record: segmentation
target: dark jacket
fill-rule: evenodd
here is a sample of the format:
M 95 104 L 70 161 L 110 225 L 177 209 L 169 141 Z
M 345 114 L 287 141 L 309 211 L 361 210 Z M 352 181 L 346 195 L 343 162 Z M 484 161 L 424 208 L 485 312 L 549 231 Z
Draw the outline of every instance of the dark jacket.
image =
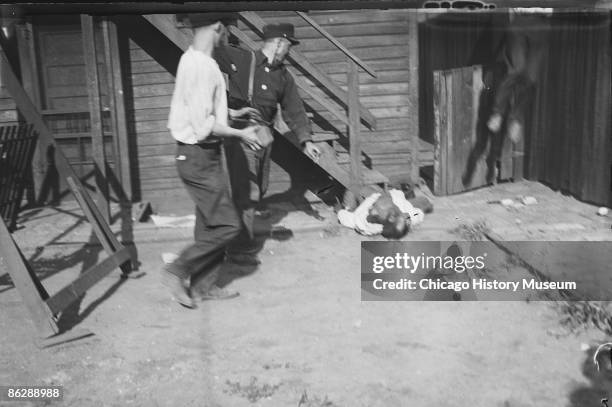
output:
M 264 120 L 268 122 L 273 122 L 280 104 L 284 120 L 297 137 L 301 144 L 312 139 L 312 133 L 311 126 L 295 82 L 283 64 L 276 66 L 269 65 L 266 57 L 261 50 L 255 52 L 256 64 L 255 69 L 252 106 L 260 111 Z M 222 72 L 227 75 L 228 83 L 228 106 L 233 109 L 237 109 L 247 106 L 249 73 L 252 53 L 239 47 L 227 46 L 218 48 L 215 53 L 215 58 Z

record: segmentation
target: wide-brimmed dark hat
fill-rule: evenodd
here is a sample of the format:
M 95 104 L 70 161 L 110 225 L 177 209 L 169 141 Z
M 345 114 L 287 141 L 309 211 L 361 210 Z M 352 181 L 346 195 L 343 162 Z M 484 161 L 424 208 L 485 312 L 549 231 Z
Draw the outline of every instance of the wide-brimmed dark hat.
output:
M 290 41 L 294 46 L 300 43 L 295 37 L 294 32 L 294 26 L 289 23 L 278 23 L 276 24 L 269 24 L 263 27 L 263 39 L 266 40 L 274 38 L 284 38 Z
M 211 12 L 207 13 L 192 13 L 176 14 L 176 21 L 187 27 L 194 28 L 211 25 L 217 22 L 221 22 L 225 25 L 229 25 L 233 24 L 235 25 L 239 17 L 237 13 L 229 12 Z

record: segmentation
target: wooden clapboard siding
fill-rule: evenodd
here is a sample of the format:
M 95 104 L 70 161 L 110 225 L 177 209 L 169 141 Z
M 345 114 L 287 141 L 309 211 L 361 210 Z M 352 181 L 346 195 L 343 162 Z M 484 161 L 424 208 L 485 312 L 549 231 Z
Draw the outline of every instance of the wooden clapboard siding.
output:
M 374 132 L 361 125 L 362 149 L 377 170 L 388 176 L 391 180 L 406 179 L 409 175 L 412 152 L 410 148 L 410 136 L 418 137 L 412 129 L 419 127 L 412 122 L 416 117 L 415 106 L 410 105 L 410 62 L 416 65 L 417 61 L 409 61 L 408 36 L 409 27 L 408 22 L 411 10 L 354 10 L 352 11 L 312 11 L 307 14 L 352 52 L 377 72 L 377 78 L 373 78 L 363 71 L 359 73 L 361 103 L 368 108 L 377 120 L 377 128 Z M 345 90 L 347 81 L 346 57 L 304 20 L 293 12 L 272 11 L 257 13 L 267 22 L 290 22 L 296 26 L 296 34 L 302 43 L 296 48 Z M 316 113 L 334 126 L 344 131 L 346 126 L 303 93 L 304 102 L 316 109 Z M 396 143 L 402 143 L 402 149 L 394 151 L 387 146 Z M 253 33 L 249 33 L 252 39 L 259 41 L 258 37 Z M 390 154 L 395 154 L 392 160 L 386 161 Z M 302 73 L 294 69 L 298 76 L 303 77 Z M 306 81 L 311 84 L 310 78 L 305 77 Z M 240 28 L 247 28 L 241 23 Z
M 612 138 L 611 134 L 610 17 L 609 12 L 592 12 L 588 13 L 569 13 L 559 14 L 551 18 L 548 53 L 544 58 L 543 74 L 535 95 L 529 129 L 532 135 L 527 144 L 527 177 L 544 182 L 554 188 L 568 192 L 583 200 L 602 205 L 612 205 Z
M 373 78 L 364 72 L 360 72 L 360 100 L 377 119 L 377 130 L 371 131 L 362 125 L 362 136 L 365 155 L 372 154 L 370 161 L 384 174 L 397 178 L 408 177 L 412 154 L 409 137 L 418 135 L 408 132 L 413 126 L 414 106 L 410 105 L 408 42 L 408 10 L 385 11 L 371 10 L 357 11 L 327 11 L 309 12 L 310 16 L 377 72 L 378 78 Z M 158 194 L 158 190 L 174 191 L 178 196 L 182 196 L 182 185 L 178 179 L 173 159 L 174 145 L 166 126 L 171 96 L 174 86 L 174 72 L 167 62 L 159 61 L 159 53 L 170 47 L 167 40 L 160 34 L 142 25 L 140 38 L 132 37 L 126 44 L 128 58 L 124 63 L 128 65 L 126 82 L 131 100 L 126 104 L 128 123 L 135 146 L 136 155 L 132 164 L 143 200 L 149 200 L 168 195 Z M 278 11 L 260 13 L 266 22 L 287 21 L 295 25 L 297 34 L 302 42 L 297 49 L 346 91 L 346 57 L 295 13 Z M 284 141 L 275 143 L 274 154 L 277 163 L 272 166 L 270 192 L 275 193 L 304 182 L 313 182 L 313 174 L 320 175 L 321 170 L 316 168 Z M 301 90 L 305 103 L 316 112 L 315 116 L 323 119 L 322 123 L 316 122 L 314 127 L 328 129 L 330 124 L 345 133 L 347 127 Z M 260 44 L 259 37 L 241 22 L 240 27 L 254 40 Z M 292 68 L 293 72 L 306 80 L 321 93 L 326 94 L 299 71 Z M 123 19 L 123 24 L 143 25 L 134 17 Z M 301 162 L 302 167 L 286 160 L 287 155 Z

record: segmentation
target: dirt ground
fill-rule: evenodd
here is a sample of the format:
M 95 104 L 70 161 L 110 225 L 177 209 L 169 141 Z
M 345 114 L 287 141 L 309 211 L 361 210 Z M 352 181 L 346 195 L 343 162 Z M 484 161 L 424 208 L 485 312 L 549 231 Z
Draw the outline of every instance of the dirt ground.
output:
M 572 334 L 560 324 L 558 310 L 549 302 L 361 302 L 360 291 L 360 241 L 366 239 L 336 226 L 330 209 L 320 206 L 318 213 L 296 211 L 280 205 L 270 226 L 285 233 L 268 233 L 261 255 L 262 265 L 255 270 L 227 268 L 230 286 L 242 294 L 235 300 L 202 303 L 197 310 L 187 310 L 170 301 L 164 287 L 160 285 L 161 253 L 177 251 L 186 244 L 192 232 L 187 228 L 161 229 L 148 224 L 137 224 L 134 234 L 142 278 L 121 279 L 117 271 L 105 278 L 61 316 L 62 327 L 91 329 L 95 336 L 45 349 L 35 347 L 36 333 L 19 296 L 6 276 L 0 276 L 0 384 L 21 385 L 55 384 L 65 386 L 65 400 L 48 405 L 83 406 L 303 406 L 311 407 L 404 406 L 601 406 L 600 398 L 612 396 L 612 377 L 598 373 L 590 359 L 595 345 L 610 338 L 592 327 Z M 539 184 L 526 182 L 498 186 L 436 200 L 436 210 L 406 239 L 419 240 L 457 240 L 457 226 L 484 220 L 497 235 L 512 240 L 611 240 L 611 218 L 596 216 L 597 208 L 560 195 Z M 60 208 L 24 213 L 23 228 L 13 235 L 51 294 L 103 256 L 98 246 L 86 245 L 90 231 L 75 206 L 68 203 Z M 522 208 L 506 208 L 488 201 L 520 195 L 536 196 L 539 204 Z M 237 272 L 252 271 L 240 277 Z

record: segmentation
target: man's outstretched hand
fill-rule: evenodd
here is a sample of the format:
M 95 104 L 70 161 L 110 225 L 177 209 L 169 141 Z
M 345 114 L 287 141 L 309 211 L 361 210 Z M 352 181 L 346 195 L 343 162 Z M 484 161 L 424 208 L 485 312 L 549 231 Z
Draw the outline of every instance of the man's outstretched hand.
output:
M 240 131 L 241 137 L 242 142 L 246 144 L 250 148 L 256 151 L 261 149 L 261 144 L 259 139 L 257 136 L 257 132 L 260 126 L 250 126 Z
M 321 152 L 317 146 L 312 142 L 311 141 L 307 141 L 304 146 L 303 152 L 308 156 L 314 161 L 316 162 L 318 161 L 321 154 Z

